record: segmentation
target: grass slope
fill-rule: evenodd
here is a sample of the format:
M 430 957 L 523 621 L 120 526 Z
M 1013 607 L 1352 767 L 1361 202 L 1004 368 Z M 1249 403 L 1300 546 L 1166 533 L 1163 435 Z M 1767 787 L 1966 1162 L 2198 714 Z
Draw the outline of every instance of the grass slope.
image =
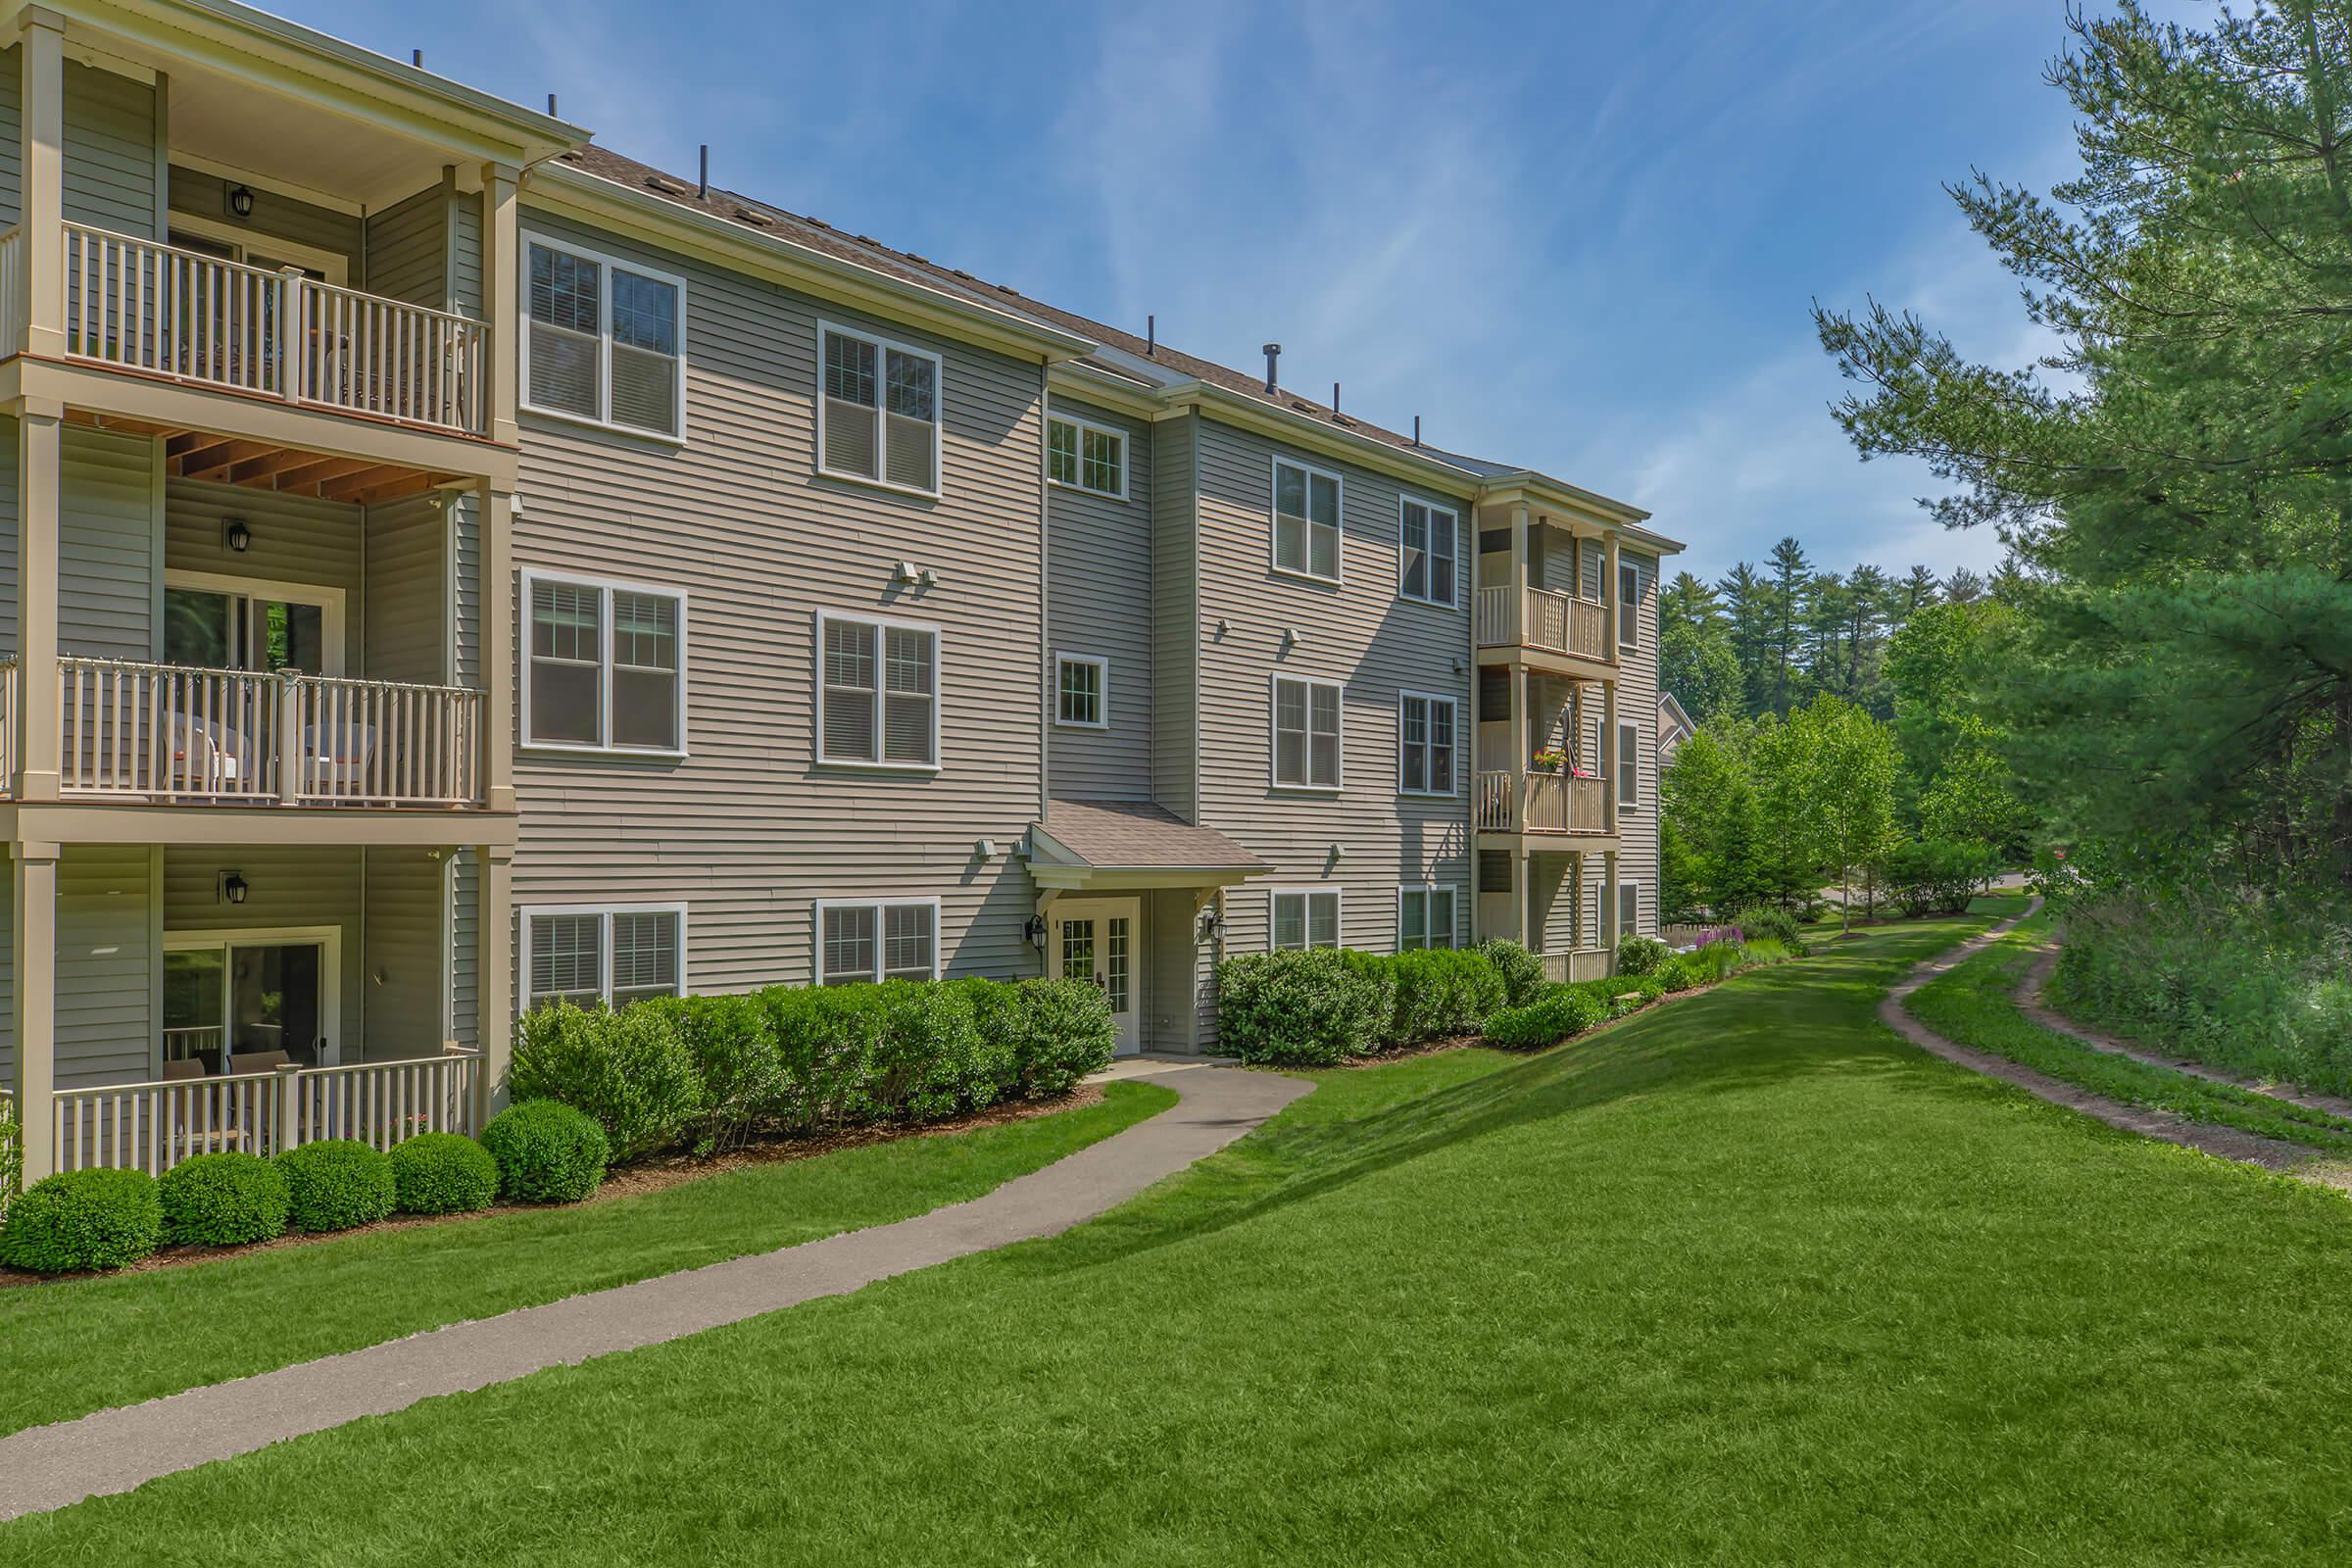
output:
M 2336 1196 L 2120 1134 L 1913 1052 L 1875 1021 L 1874 1002 L 1900 973 L 1983 921 L 1886 927 L 1531 1059 L 1461 1051 L 1339 1074 L 1256 1136 L 1092 1225 L 685 1341 L 428 1404 L 0 1530 L 0 1558 L 29 1562 L 973 1563 L 2122 1563 L 2342 1561 L 2352 1533 L 2340 1416 L 2352 1395 L 2352 1299 L 2342 1288 L 2352 1212 Z
M 2049 934 L 2050 916 L 2038 913 L 1905 1000 L 1907 1011 L 1950 1040 L 2029 1066 L 2049 1076 L 2124 1102 L 2170 1111 L 2196 1121 L 2226 1126 L 2338 1153 L 2352 1153 L 2352 1121 L 2238 1087 L 2094 1049 L 2025 1017 L 2015 1005 L 2015 992 L 2035 958 L 2037 944 Z
M 190 1267 L 0 1291 L 0 1434 L 406 1336 L 425 1329 L 895 1220 L 977 1196 L 1160 1111 L 1176 1100 L 1164 1086 L 1112 1084 L 1099 1105 L 955 1134 L 906 1139 L 715 1176 L 635 1198 L 251 1253 Z

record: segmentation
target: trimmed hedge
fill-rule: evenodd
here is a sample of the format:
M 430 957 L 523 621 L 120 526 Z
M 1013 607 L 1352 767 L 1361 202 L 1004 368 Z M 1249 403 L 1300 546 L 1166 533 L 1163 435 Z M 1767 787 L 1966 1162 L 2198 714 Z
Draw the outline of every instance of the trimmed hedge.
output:
M 514 1201 L 537 1203 L 574 1202 L 588 1198 L 601 1185 L 609 1156 L 609 1144 L 600 1124 L 584 1112 L 557 1101 L 541 1099 L 515 1103 L 488 1122 L 479 1141 L 496 1162 L 500 1195 Z
M 488 1208 L 499 1191 L 499 1170 L 496 1160 L 476 1141 L 459 1134 L 426 1132 L 396 1145 L 387 1154 L 394 1182 L 396 1209 L 408 1214 L 434 1215 L 477 1211 Z
M 1310 949 L 1237 956 L 1222 960 L 1217 967 L 1220 1046 L 1246 1062 L 1323 1067 L 1381 1048 L 1396 1015 L 1396 980 L 1393 967 L 1379 956 L 1339 949 Z
M 604 1128 L 612 1159 L 624 1159 L 675 1143 L 691 1119 L 703 1111 L 706 1094 L 693 1052 L 681 1037 L 670 1013 L 641 1004 L 618 1010 L 585 1009 L 561 1003 L 525 1013 L 516 1025 L 508 1089 L 514 1100 L 556 1099 L 591 1116 Z
M 1496 938 L 1478 944 L 1474 951 L 1484 954 L 1495 966 L 1504 987 L 1504 1004 L 1513 1007 L 1524 1005 L 1539 998 L 1545 983 L 1544 963 L 1540 956 L 1519 942 L 1505 938 Z
M 272 1239 L 282 1234 L 288 1223 L 290 1197 L 286 1177 L 268 1160 L 249 1152 L 229 1151 L 196 1155 L 166 1171 L 157 1184 L 166 1241 L 178 1246 L 230 1247 Z
M 275 1156 L 273 1162 L 287 1184 L 289 1220 L 294 1229 L 314 1233 L 334 1232 L 373 1223 L 391 1214 L 396 1199 L 393 1171 L 387 1155 L 357 1140 L 333 1139 L 303 1145 Z
M 1491 1044 L 1505 1050 L 1540 1050 L 1596 1026 L 1607 1018 L 1606 1004 L 1579 985 L 1554 984 L 1546 987 L 1538 999 L 1526 1005 L 1501 1011 L 1487 1021 L 1486 1036 Z
M 686 1051 L 700 1084 L 700 1109 L 687 1125 L 698 1153 L 717 1152 L 739 1145 L 783 1090 L 783 1062 L 760 998 L 741 994 L 652 999 L 634 1005 L 666 1023 Z
M 138 1170 L 96 1168 L 52 1175 L 35 1183 L 11 1202 L 5 1229 L 0 1229 L 0 1264 L 44 1274 L 119 1269 L 152 1254 L 161 1242 L 164 1218 L 155 1181 Z
M 1669 958 L 1671 951 L 1665 943 L 1655 938 L 1628 931 L 1620 939 L 1617 950 L 1615 968 L 1619 975 L 1642 976 L 1656 972 Z
M 1396 979 L 1396 1010 L 1388 1035 L 1391 1044 L 1403 1045 L 1478 1033 L 1491 1015 L 1504 1008 L 1508 990 L 1494 957 L 1479 951 L 1424 950 L 1400 954 L 1389 960 Z

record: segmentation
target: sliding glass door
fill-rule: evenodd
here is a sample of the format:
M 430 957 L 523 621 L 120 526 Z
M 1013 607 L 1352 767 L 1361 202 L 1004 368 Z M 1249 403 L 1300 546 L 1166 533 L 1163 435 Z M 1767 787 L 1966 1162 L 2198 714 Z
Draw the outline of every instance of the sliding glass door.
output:
M 287 1060 L 300 1065 L 332 1065 L 339 1057 L 336 1023 L 336 940 L 328 934 L 266 933 L 189 934 L 167 937 L 162 1042 L 164 1060 L 198 1060 L 208 1075 L 254 1065 L 241 1059 L 283 1052 Z

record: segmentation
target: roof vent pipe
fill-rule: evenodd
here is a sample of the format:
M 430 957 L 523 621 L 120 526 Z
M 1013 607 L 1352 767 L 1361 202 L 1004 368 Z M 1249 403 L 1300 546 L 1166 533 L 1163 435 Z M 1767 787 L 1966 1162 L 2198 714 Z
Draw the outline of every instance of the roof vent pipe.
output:
M 1147 315 L 1147 357 L 1155 357 L 1156 349 L 1155 320 L 1155 315 Z
M 1264 392 L 1270 395 L 1276 392 L 1278 383 L 1277 365 L 1283 347 L 1278 343 L 1271 342 L 1263 345 L 1266 362 Z
M 416 69 L 422 69 L 423 63 L 423 53 L 421 49 L 414 49 L 412 53 L 412 66 Z
M 1340 405 L 1341 383 L 1335 380 L 1331 408 L 1336 418 L 1340 414 Z
M 556 93 L 550 91 L 547 102 L 547 113 L 550 118 L 559 118 L 558 103 L 558 97 Z
M 698 199 L 708 199 L 709 185 L 710 144 L 700 144 L 700 167 L 697 191 Z
M 1413 419 L 1413 427 L 1412 446 L 1417 449 L 1421 446 L 1421 417 L 1417 413 Z

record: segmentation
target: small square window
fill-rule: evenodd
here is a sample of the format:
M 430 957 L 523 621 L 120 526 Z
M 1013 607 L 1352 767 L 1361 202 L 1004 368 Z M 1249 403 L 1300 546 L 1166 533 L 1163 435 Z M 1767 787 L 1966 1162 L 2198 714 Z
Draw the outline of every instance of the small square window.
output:
M 1340 947 L 1340 890 L 1321 889 L 1293 891 L 1275 890 L 1270 893 L 1270 945 L 1274 950 Z
M 1056 661 L 1056 721 L 1064 726 L 1102 728 L 1107 726 L 1107 661 L 1089 656 L 1059 655 Z
M 1050 416 L 1048 421 L 1048 473 L 1054 483 L 1116 499 L 1126 496 L 1126 436 L 1118 429 L 1064 416 Z

